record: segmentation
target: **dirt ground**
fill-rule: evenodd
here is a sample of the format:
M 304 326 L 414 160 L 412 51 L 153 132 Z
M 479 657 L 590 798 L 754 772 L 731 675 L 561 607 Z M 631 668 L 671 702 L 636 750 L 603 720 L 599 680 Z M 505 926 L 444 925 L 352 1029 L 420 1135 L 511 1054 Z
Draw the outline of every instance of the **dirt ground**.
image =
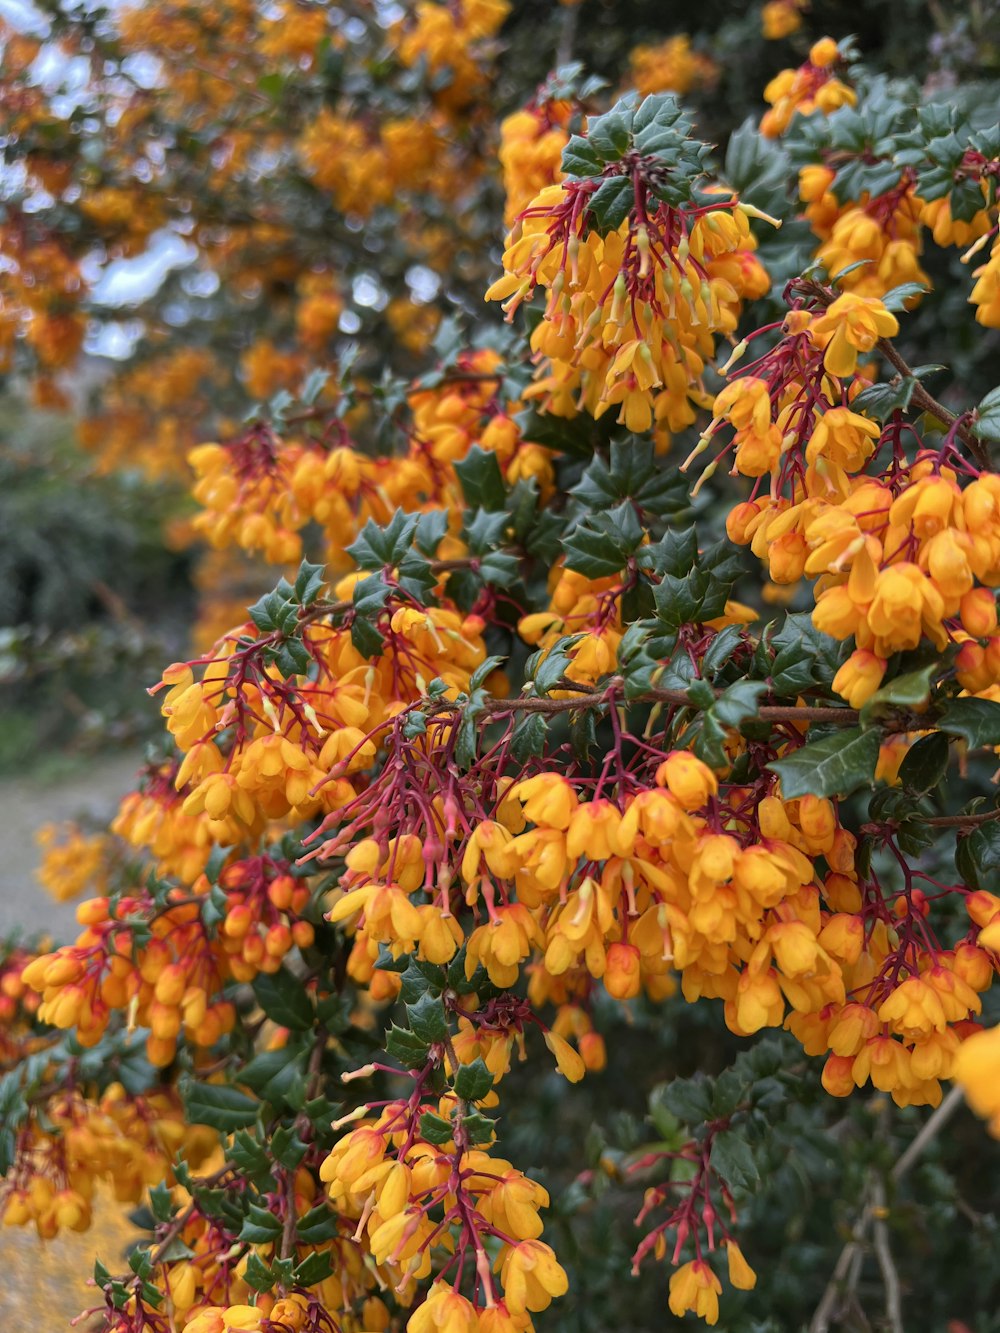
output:
M 77 773 L 51 784 L 0 779 L 0 937 L 7 937 L 14 931 L 47 931 L 59 942 L 65 942 L 75 930 L 75 905 L 55 903 L 37 884 L 33 876 L 39 853 L 33 835 L 42 824 L 87 816 L 101 821 L 111 817 L 141 763 L 141 757 L 132 751 L 123 755 L 83 761 Z
M 136 753 L 86 762 L 73 776 L 48 785 L 7 780 L 0 781 L 0 934 L 48 932 L 57 943 L 72 939 L 76 928 L 73 904 L 55 904 L 35 882 L 33 873 L 38 857 L 33 833 L 44 822 L 90 816 L 103 820 L 111 816 L 142 760 Z M 110 1200 L 95 1207 L 95 1225 L 83 1235 L 70 1233 L 43 1245 L 32 1232 L 19 1228 L 0 1229 L 0 1325 L 12 1329 L 31 1329 L 35 1333 L 66 1333 L 70 1320 L 97 1302 L 97 1292 L 86 1284 L 98 1254 L 112 1271 L 125 1268 L 122 1256 L 132 1231 L 120 1207 Z M 76 1327 L 86 1329 L 88 1320 Z

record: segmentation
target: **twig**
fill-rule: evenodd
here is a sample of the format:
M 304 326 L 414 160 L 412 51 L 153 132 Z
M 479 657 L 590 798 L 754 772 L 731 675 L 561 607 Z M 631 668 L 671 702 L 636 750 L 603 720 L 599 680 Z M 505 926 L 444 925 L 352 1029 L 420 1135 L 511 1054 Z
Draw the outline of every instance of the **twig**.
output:
M 559 682 L 556 688 L 583 692 L 583 696 L 566 699 L 524 696 L 513 699 L 497 699 L 488 701 L 485 706 L 486 713 L 499 714 L 513 712 L 558 713 L 590 707 L 608 706 L 622 702 L 620 695 L 624 682 L 621 677 L 612 677 L 603 690 L 597 691 L 568 680 Z M 857 710 L 832 706 L 765 706 L 759 708 L 755 715 L 759 720 L 773 722 L 826 722 L 849 726 L 857 725 L 860 715 Z M 680 707 L 697 709 L 701 706 L 690 699 L 685 691 L 653 688 L 624 702 L 631 704 L 658 702 Z
M 862 1199 L 862 1211 L 849 1240 L 842 1250 L 819 1304 L 809 1325 L 808 1333 L 828 1333 L 836 1308 L 846 1289 L 850 1289 L 857 1279 L 852 1282 L 850 1276 L 853 1267 L 858 1275 L 860 1270 L 857 1265 L 871 1219 L 870 1186 L 866 1186 Z
M 987 823 L 1000 817 L 1000 809 L 991 809 L 986 811 L 972 814 L 960 814 L 945 816 L 932 817 L 922 820 L 924 824 L 936 827 L 976 827 L 982 824 Z
M 891 1173 L 891 1179 L 897 1183 L 906 1175 L 922 1154 L 927 1146 L 941 1131 L 963 1102 L 963 1095 L 961 1087 L 957 1085 L 952 1087 L 946 1096 L 925 1123 L 914 1139 L 896 1163 Z
M 808 1333 L 827 1333 L 838 1305 L 845 1293 L 852 1289 L 849 1277 L 853 1268 L 855 1272 L 854 1286 L 860 1274 L 860 1263 L 868 1229 L 875 1218 L 874 1211 L 878 1206 L 878 1188 L 883 1188 L 881 1207 L 884 1207 L 884 1187 L 877 1179 L 867 1185 L 862 1196 L 862 1211 L 849 1239 L 842 1251 L 808 1329 Z M 952 1117 L 963 1099 L 962 1089 L 956 1085 L 948 1093 L 895 1164 L 889 1178 L 895 1183 L 901 1181 L 917 1162 L 928 1146 Z M 902 1322 L 889 1325 L 894 1331 L 903 1329 Z M 887 1315 L 891 1295 L 887 1285 Z
M 899 1276 L 892 1257 L 888 1229 L 885 1219 L 887 1211 L 885 1187 L 883 1180 L 876 1180 L 873 1193 L 873 1240 L 875 1252 L 884 1285 L 886 1301 L 886 1322 L 889 1333 L 904 1333 L 902 1314 L 902 1297 Z

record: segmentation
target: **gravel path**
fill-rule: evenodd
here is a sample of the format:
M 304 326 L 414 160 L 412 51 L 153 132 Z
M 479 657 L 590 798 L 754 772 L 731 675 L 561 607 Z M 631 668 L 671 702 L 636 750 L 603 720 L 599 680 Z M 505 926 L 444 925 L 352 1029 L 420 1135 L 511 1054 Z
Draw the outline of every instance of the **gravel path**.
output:
M 49 784 L 0 780 L 0 937 L 18 931 L 50 933 L 56 942 L 69 942 L 77 931 L 74 904 L 56 904 L 33 878 L 39 857 L 33 834 L 43 823 L 87 816 L 105 821 L 113 814 L 142 760 L 139 754 L 132 752 L 93 759 L 71 777 Z M 114 1269 L 124 1269 L 124 1248 L 133 1233 L 120 1206 L 106 1196 L 95 1208 L 94 1228 L 83 1234 L 67 1233 L 53 1242 L 41 1243 L 31 1229 L 0 1228 L 0 1327 L 32 1330 L 36 1333 L 68 1333 L 69 1321 L 82 1310 L 97 1303 L 95 1289 L 86 1285 L 98 1253 Z
M 33 878 L 40 854 L 33 835 L 42 824 L 85 816 L 104 821 L 112 816 L 122 795 L 128 790 L 141 761 L 140 755 L 131 751 L 124 754 L 90 760 L 69 778 L 45 785 L 8 779 L 0 781 L 0 938 L 17 930 L 30 932 L 45 930 L 61 943 L 72 937 L 76 927 L 74 903 L 56 904 Z

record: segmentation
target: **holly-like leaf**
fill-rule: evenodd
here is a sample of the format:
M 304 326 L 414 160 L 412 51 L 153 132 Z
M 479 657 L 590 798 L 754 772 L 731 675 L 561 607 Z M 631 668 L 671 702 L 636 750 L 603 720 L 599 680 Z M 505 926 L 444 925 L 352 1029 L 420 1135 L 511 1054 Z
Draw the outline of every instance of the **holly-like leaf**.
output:
M 955 860 L 957 869 L 965 885 L 973 891 L 984 889 L 993 892 L 1000 877 L 1000 819 L 986 822 L 973 829 L 968 835 L 959 837 L 956 842 Z
M 989 748 L 1000 746 L 1000 703 L 986 699 L 970 697 L 955 699 L 949 702 L 937 724 L 941 730 L 964 740 L 970 749 Z
M 270 1267 L 263 1262 L 256 1250 L 250 1250 L 243 1276 L 248 1286 L 258 1293 L 269 1292 L 275 1284 L 276 1279 Z
M 693 1128 L 704 1124 L 711 1117 L 712 1097 L 712 1085 L 705 1075 L 700 1073 L 689 1079 L 676 1079 L 655 1089 L 651 1098 L 655 1097 L 658 1103 L 680 1121 Z
M 276 1239 L 281 1235 L 282 1224 L 279 1218 L 267 1208 L 250 1203 L 240 1234 L 240 1239 L 253 1244 L 265 1244 Z
M 432 1112 L 426 1112 L 421 1116 L 420 1125 L 421 1137 L 429 1143 L 439 1146 L 450 1141 L 454 1132 L 451 1122 Z
M 511 737 L 510 749 L 512 757 L 519 763 L 524 763 L 529 759 L 543 753 L 547 732 L 547 726 L 543 715 L 539 713 L 526 713 L 518 722 Z
M 456 1073 L 454 1083 L 456 1094 L 462 1099 L 472 1102 L 481 1100 L 489 1094 L 494 1084 L 493 1076 L 481 1057 L 477 1057 L 473 1062 L 460 1066 Z
M 873 784 L 880 747 L 879 731 L 853 728 L 835 733 L 800 748 L 766 766 L 781 778 L 783 799 L 791 799 L 809 794 L 823 797 L 848 795 L 861 787 Z
M 315 1016 L 313 1007 L 302 981 L 295 976 L 287 968 L 283 967 L 273 974 L 259 973 L 253 983 L 254 994 L 264 1013 L 273 1021 L 283 1027 L 295 1030 L 306 1030 L 313 1026 Z
M 923 284 L 915 282 L 907 282 L 890 289 L 881 299 L 884 306 L 889 310 L 895 312 L 901 312 L 907 310 L 907 302 L 911 301 L 927 292 L 928 288 Z
M 417 1003 L 406 1006 L 407 1017 L 414 1036 L 427 1045 L 443 1041 L 449 1032 L 447 1018 L 442 1000 L 428 991 Z
M 897 710 L 920 709 L 930 698 L 932 678 L 941 670 L 936 662 L 896 677 L 881 687 L 863 706 L 860 717 L 862 727 L 872 726 L 879 717 Z
M 712 1143 L 710 1160 L 712 1168 L 734 1189 L 750 1191 L 759 1182 L 760 1175 L 749 1146 L 736 1130 L 728 1129 L 717 1134 Z
M 588 205 L 589 215 L 598 231 L 602 236 L 618 229 L 628 216 L 635 202 L 633 184 L 630 176 L 613 176 L 604 180 L 597 190 L 591 197 Z
M 506 491 L 496 454 L 473 444 L 465 458 L 454 463 L 454 469 L 459 478 L 466 503 L 470 509 L 482 508 L 487 511 L 501 510 L 505 505 Z
M 938 730 L 917 740 L 904 757 L 899 769 L 899 780 L 904 788 L 915 793 L 926 793 L 936 786 L 946 774 L 949 758 L 948 736 Z
M 1000 385 L 989 392 L 978 405 L 975 411 L 975 418 L 972 430 L 980 439 L 990 442 L 1000 442 Z
M 223 1133 L 230 1133 L 238 1129 L 247 1127 L 255 1123 L 260 1106 L 259 1102 L 232 1086 L 191 1081 L 181 1085 L 181 1089 L 187 1117 L 193 1123 L 208 1125 Z
M 321 1282 L 331 1275 L 333 1269 L 330 1251 L 315 1251 L 305 1256 L 295 1267 L 293 1273 L 293 1280 L 297 1286 L 309 1287 Z
M 422 1040 L 413 1032 L 393 1024 L 386 1037 L 386 1052 L 409 1068 L 421 1068 L 427 1061 L 429 1052 L 428 1043 Z

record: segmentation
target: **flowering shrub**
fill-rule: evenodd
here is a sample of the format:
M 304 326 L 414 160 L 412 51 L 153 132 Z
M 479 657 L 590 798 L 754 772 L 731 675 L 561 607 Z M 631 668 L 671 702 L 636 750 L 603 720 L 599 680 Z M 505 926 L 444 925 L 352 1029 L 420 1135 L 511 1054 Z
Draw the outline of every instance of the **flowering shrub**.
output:
M 908 1176 L 938 1141 L 962 1094 L 998 1129 L 1000 1055 L 983 1010 L 1000 958 L 1000 812 L 993 785 L 999 739 L 1000 400 L 989 379 L 1000 319 L 999 132 L 982 105 L 870 73 L 849 39 L 807 41 L 720 155 L 670 89 L 709 96 L 734 51 L 678 33 L 639 45 L 616 78 L 639 86 L 618 96 L 566 60 L 494 125 L 509 9 L 504 0 L 347 7 L 233 0 L 191 9 L 165 2 L 94 19 L 59 14 L 44 40 L 83 70 L 72 98 L 46 81 L 37 43 L 6 34 L 8 144 L 17 164 L 3 225 L 6 357 L 49 400 L 81 354 L 101 263 L 183 237 L 188 264 L 141 306 L 142 332 L 81 430 L 105 465 L 191 475 L 195 513 L 173 535 L 272 566 L 271 589 L 233 616 L 230 595 L 205 609 L 191 660 L 170 664 L 153 687 L 167 734 L 105 836 L 50 829 L 42 878 L 60 899 L 81 894 L 78 938 L 55 949 L 11 947 L 1 961 L 3 1221 L 49 1236 L 87 1226 L 99 1180 L 134 1204 L 151 1235 L 123 1264 L 96 1264 L 96 1314 L 105 1333 L 523 1332 L 535 1328 L 664 1327 L 665 1311 L 748 1329 L 870 1327 L 863 1300 L 891 1330 L 925 1327 L 997 1327 L 981 1293 L 920 1288 L 923 1244 L 944 1268 L 990 1230 L 944 1170 L 907 1203 Z M 771 2 L 755 17 L 765 42 L 800 33 L 809 6 Z M 915 1237 L 914 1214 L 960 1206 L 971 1236 Z M 651 1321 L 625 1312 L 630 1271 L 658 1268 Z M 562 57 L 582 33 L 574 4 L 548 16 Z M 810 1190 L 841 1201 L 846 1239 L 809 1209 Z M 574 1120 L 590 1088 L 608 1126 Z

